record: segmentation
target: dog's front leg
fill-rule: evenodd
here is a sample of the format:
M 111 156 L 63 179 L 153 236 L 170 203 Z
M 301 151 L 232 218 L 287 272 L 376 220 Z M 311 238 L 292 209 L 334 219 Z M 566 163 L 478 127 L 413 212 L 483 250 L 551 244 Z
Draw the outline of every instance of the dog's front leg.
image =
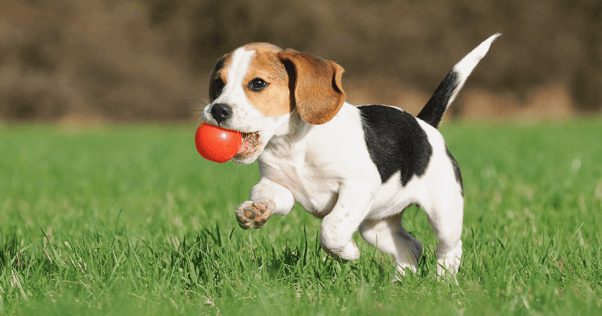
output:
M 359 249 L 353 241 L 352 236 L 356 232 L 370 210 L 375 192 L 375 190 L 366 189 L 370 187 L 364 183 L 357 183 L 351 186 L 341 186 L 337 203 L 333 209 L 322 221 L 320 237 L 322 248 L 328 253 L 336 258 L 351 261 L 358 259 L 360 255 Z
M 245 229 L 254 228 L 261 228 L 272 214 L 285 215 L 291 211 L 295 202 L 293 195 L 289 190 L 275 182 L 266 178 L 262 178 L 251 190 L 250 201 L 246 201 L 239 205 L 236 211 L 236 216 L 240 227 Z

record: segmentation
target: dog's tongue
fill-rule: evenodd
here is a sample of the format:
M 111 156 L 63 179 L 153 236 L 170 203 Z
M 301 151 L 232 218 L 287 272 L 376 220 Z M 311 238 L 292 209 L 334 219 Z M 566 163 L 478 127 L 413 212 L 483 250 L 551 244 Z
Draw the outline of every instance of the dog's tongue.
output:
M 241 153 L 249 150 L 251 146 L 249 141 L 245 141 L 241 146 L 238 152 L 239 153 Z

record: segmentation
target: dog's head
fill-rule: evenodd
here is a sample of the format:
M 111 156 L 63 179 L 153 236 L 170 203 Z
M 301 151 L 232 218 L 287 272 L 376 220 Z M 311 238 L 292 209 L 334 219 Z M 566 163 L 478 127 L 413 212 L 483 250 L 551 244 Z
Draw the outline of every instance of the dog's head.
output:
M 341 80 L 344 69 L 334 62 L 320 59 L 291 49 L 283 50 L 273 45 L 265 43 L 252 43 L 241 47 L 219 59 L 210 78 L 209 91 L 211 103 L 202 110 L 201 115 L 205 122 L 224 128 L 241 132 L 243 136 L 243 145 L 233 161 L 246 164 L 255 161 L 263 151 L 266 145 L 272 137 L 289 134 L 291 130 L 290 121 L 291 112 L 297 111 L 305 122 L 314 125 L 322 124 L 331 120 L 338 112 L 345 100 L 345 94 L 342 88 Z

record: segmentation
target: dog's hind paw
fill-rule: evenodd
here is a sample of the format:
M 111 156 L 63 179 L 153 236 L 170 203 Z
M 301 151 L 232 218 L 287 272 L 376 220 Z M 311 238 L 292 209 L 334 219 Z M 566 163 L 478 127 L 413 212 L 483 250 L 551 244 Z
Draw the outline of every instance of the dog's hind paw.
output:
M 247 201 L 239 205 L 236 211 L 236 217 L 239 223 L 239 226 L 244 229 L 254 228 L 256 229 L 261 227 L 265 224 L 275 208 L 275 205 L 273 201 L 268 199 L 263 199 L 256 201 Z

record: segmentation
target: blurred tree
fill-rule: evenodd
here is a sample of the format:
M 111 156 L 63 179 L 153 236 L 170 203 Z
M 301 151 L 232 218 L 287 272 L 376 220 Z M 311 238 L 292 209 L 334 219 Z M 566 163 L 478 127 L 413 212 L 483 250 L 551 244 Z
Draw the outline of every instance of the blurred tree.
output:
M 388 79 L 400 84 L 399 89 L 410 89 L 429 95 L 454 64 L 481 41 L 496 32 L 504 33 L 487 58 L 487 71 L 476 70 L 468 88 L 496 94 L 511 94 L 520 100 L 526 100 L 530 92 L 539 87 L 558 85 L 568 88 L 575 108 L 584 111 L 601 111 L 602 105 L 602 2 L 595 0 L 561 0 L 501 1 L 464 0 L 452 2 L 442 0 L 420 1 L 397 1 L 315 0 L 293 1 L 267 0 L 256 2 L 240 0 L 101 0 L 79 1 L 72 0 L 40 1 L 2 0 L 0 4 L 0 119 L 53 119 L 75 112 L 117 119 L 188 119 L 198 103 L 207 98 L 206 81 L 216 59 L 245 43 L 260 41 L 270 42 L 284 48 L 292 48 L 336 61 L 346 69 L 345 80 L 361 93 L 375 94 Z M 461 109 L 461 98 L 454 108 Z

